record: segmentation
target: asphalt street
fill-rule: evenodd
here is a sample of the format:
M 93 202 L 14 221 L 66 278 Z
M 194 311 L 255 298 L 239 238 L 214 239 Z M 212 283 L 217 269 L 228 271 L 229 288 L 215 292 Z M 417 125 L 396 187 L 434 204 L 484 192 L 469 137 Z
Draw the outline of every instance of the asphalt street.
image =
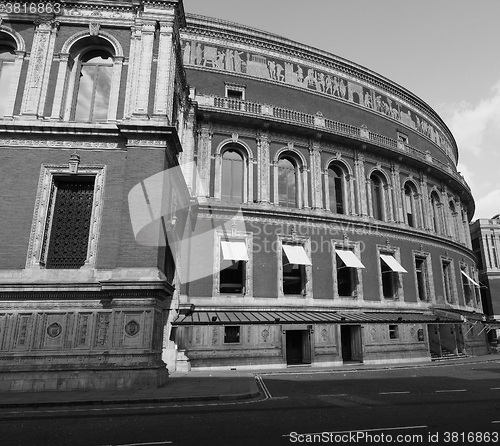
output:
M 263 388 L 263 398 L 234 402 L 167 404 L 29 409 L 4 409 L 0 411 L 1 446 L 9 445 L 220 445 L 351 444 L 449 444 L 459 445 L 500 444 L 500 360 L 486 363 L 445 365 L 438 367 L 398 368 L 374 371 L 310 372 L 300 369 L 295 372 L 264 374 L 256 376 Z

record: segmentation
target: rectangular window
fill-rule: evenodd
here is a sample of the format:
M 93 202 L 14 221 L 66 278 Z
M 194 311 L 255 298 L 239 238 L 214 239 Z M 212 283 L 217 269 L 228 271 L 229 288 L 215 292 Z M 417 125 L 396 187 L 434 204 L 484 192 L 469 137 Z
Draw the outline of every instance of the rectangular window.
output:
M 452 270 L 451 261 L 442 260 L 442 269 L 444 285 L 444 290 L 445 298 L 446 302 L 451 303 L 454 301 L 453 296 L 453 287 Z
M 306 266 L 311 265 L 311 263 L 303 246 L 304 245 L 290 244 L 283 244 L 282 266 L 283 276 L 283 292 L 286 296 L 287 294 L 296 295 L 306 295 Z
M 226 83 L 225 88 L 225 96 L 230 99 L 241 100 L 245 100 L 245 95 L 246 87 L 247 86 L 234 84 Z
M 224 329 L 224 343 L 239 343 L 240 341 L 240 326 L 225 326 Z
M 400 285 L 399 273 L 405 273 L 407 272 L 399 263 L 392 254 L 388 254 L 380 253 L 380 270 L 382 286 L 382 294 L 385 299 L 394 299 L 398 297 Z
M 221 241 L 221 252 L 220 273 L 219 277 L 220 281 L 219 289 L 220 293 L 229 294 L 245 294 L 246 270 L 247 261 L 249 260 L 247 250 L 246 243 L 241 240 L 235 240 L 229 241 Z
M 337 284 L 338 297 L 353 297 L 357 294 L 358 278 L 358 268 L 364 268 L 364 266 L 356 256 L 354 252 L 349 249 L 336 249 L 336 262 Z
M 389 338 L 392 339 L 399 339 L 399 329 L 398 325 L 389 325 Z
M 49 211 L 46 224 L 40 263 L 48 269 L 79 269 L 84 265 L 87 258 L 91 218 L 92 214 L 94 190 L 94 177 L 69 178 L 65 177 L 54 177 L 49 202 Z
M 420 301 L 426 301 L 430 300 L 429 285 L 429 278 L 427 264 L 427 259 L 422 257 L 415 257 L 415 270 L 417 285 L 417 296 Z

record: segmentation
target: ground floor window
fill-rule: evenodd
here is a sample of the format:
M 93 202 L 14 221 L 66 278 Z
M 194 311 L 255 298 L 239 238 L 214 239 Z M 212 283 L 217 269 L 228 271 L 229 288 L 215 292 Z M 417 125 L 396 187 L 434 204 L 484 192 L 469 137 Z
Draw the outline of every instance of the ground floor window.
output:
M 240 341 L 240 326 L 225 326 L 224 329 L 224 343 L 239 343 Z

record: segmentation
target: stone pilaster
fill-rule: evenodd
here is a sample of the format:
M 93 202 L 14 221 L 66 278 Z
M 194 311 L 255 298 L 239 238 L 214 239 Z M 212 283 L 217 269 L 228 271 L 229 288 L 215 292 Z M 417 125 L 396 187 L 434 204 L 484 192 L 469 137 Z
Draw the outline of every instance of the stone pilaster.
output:
M 176 58 L 174 38 L 175 38 L 174 21 L 170 21 L 160 22 L 159 42 L 158 59 L 153 113 L 155 117 L 163 118 L 167 117 L 171 124 L 175 118 L 173 114 L 175 75 L 176 65 L 177 63 Z
M 270 138 L 268 133 L 262 131 L 257 138 L 257 163 L 258 201 L 264 203 L 269 203 L 270 199 L 270 161 L 269 157 L 270 149 Z
M 358 211 L 361 216 L 368 216 L 367 195 L 367 184 L 365 179 L 364 156 L 355 150 L 355 155 L 354 160 L 355 168 L 354 172 L 356 184 L 356 192 L 357 202 L 359 205 L 359 211 Z
M 213 133 L 208 126 L 203 126 L 198 133 L 198 147 L 197 160 L 198 176 L 196 184 L 196 195 L 200 197 L 209 197 L 210 172 L 212 140 Z
M 309 150 L 310 157 L 311 191 L 311 208 L 316 209 L 323 208 L 322 187 L 321 178 L 321 156 L 320 145 L 319 141 L 311 140 Z
M 132 107 L 132 113 L 133 117 L 141 119 L 146 118 L 148 114 L 149 100 L 149 95 L 151 83 L 151 77 L 155 28 L 156 26 L 154 22 L 151 22 L 142 24 L 140 35 L 139 52 L 135 54 L 136 61 L 138 62 L 138 66 L 134 67 L 135 88 Z
M 43 110 L 48 84 L 50 69 L 53 59 L 54 48 L 58 25 L 58 22 L 52 20 L 36 23 L 36 27 L 28 69 L 27 78 L 21 110 L 21 114 L 26 118 L 37 118 L 43 116 Z
M 392 194 L 394 214 L 394 222 L 401 223 L 405 221 L 403 212 L 402 197 L 402 190 L 401 186 L 400 177 L 399 166 L 395 163 L 391 163 L 391 180 L 393 187 L 393 194 Z
M 424 229 L 433 230 L 432 225 L 431 216 L 433 211 L 430 206 L 429 193 L 427 183 L 427 178 L 422 172 L 420 175 L 420 183 L 421 197 L 422 203 L 421 203 L 423 214 L 423 221 Z

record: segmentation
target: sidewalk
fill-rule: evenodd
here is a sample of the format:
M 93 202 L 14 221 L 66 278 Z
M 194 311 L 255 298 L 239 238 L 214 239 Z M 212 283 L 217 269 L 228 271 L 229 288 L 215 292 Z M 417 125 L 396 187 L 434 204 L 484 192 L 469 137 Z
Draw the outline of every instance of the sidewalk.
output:
M 188 373 L 172 372 L 166 385 L 160 388 L 137 390 L 101 390 L 81 391 L 0 393 L 0 408 L 43 407 L 87 405 L 99 405 L 161 403 L 205 401 L 228 401 L 255 398 L 263 394 L 257 382 L 256 375 L 264 375 L 310 373 L 332 373 L 350 371 L 367 371 L 386 370 L 411 367 L 435 367 L 474 363 L 481 363 L 500 360 L 500 354 L 491 354 L 485 356 L 435 362 L 364 365 L 360 363 L 331 368 L 309 366 L 303 367 L 290 367 L 283 369 L 275 369 L 223 371 L 192 371 Z

